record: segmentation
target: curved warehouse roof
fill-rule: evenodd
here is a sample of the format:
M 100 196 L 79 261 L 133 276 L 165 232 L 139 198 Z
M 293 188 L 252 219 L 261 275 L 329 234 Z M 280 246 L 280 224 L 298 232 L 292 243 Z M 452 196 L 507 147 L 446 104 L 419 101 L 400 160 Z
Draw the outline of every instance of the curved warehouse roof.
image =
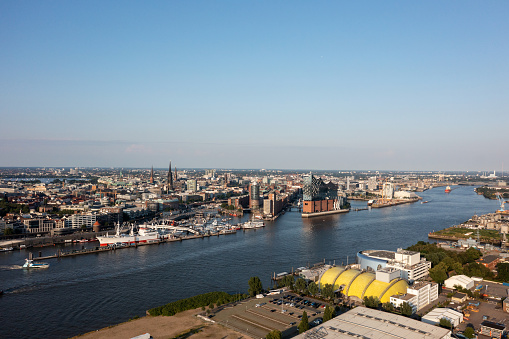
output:
M 349 296 L 354 296 L 361 299 L 367 296 L 373 296 L 379 298 L 381 302 L 390 302 L 390 295 L 405 294 L 408 286 L 407 281 L 397 278 L 388 283 L 382 281 L 376 280 L 376 276 L 374 273 L 361 271 L 354 269 L 345 270 L 344 268 L 337 267 L 333 267 L 325 272 L 320 280 L 320 286 L 327 284 L 333 285 L 335 290 L 344 285 L 343 293 Z
M 322 287 L 328 284 L 334 285 L 334 290 L 338 289 L 340 285 L 335 285 L 335 282 L 338 276 L 345 271 L 345 268 L 341 267 L 332 267 L 323 274 L 320 280 L 320 287 Z
M 361 299 L 362 299 L 366 290 L 376 277 L 374 273 L 367 273 L 367 272 L 359 275 L 352 283 L 347 293 L 348 293 L 349 296 L 355 296 Z

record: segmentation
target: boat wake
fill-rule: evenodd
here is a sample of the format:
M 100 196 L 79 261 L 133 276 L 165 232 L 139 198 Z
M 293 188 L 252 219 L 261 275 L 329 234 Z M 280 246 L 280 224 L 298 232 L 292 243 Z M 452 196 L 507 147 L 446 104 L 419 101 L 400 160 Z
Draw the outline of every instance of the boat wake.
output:
M 22 266 L 20 265 L 0 265 L 0 270 L 11 270 L 22 269 Z

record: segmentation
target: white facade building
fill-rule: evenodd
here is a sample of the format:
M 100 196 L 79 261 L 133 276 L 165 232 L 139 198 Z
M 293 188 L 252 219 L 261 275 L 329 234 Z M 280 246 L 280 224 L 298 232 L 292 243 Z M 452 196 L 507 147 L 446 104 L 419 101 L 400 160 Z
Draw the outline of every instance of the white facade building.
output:
M 407 288 L 407 293 L 412 294 L 417 296 L 417 310 L 419 310 L 438 299 L 438 284 L 434 283 L 426 282 L 419 282 Z
M 397 269 L 401 271 L 400 277 L 409 281 L 416 281 L 427 277 L 432 263 L 420 258 L 420 253 L 416 252 L 399 249 L 397 252 L 382 250 L 371 250 L 358 252 L 357 259 L 361 269 L 376 271 L 386 267 Z
M 400 295 L 394 295 L 390 297 L 390 301 L 395 307 L 400 308 L 403 303 L 406 302 L 412 307 L 412 312 L 414 313 L 418 311 L 417 304 L 418 306 L 418 296 L 413 294 L 407 293 L 408 294 Z

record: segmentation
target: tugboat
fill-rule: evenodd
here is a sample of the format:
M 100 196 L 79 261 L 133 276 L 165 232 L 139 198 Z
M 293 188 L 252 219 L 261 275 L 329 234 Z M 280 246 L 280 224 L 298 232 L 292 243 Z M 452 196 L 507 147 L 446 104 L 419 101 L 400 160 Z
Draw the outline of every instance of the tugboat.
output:
M 451 191 L 451 190 L 450 186 L 447 186 L 445 190 L 445 193 L 450 193 Z

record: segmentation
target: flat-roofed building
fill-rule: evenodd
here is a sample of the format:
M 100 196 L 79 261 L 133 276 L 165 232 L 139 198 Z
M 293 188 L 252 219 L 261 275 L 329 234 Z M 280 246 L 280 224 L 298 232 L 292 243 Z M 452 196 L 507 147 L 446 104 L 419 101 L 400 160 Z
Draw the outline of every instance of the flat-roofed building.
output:
M 493 255 L 489 255 L 485 256 L 480 258 L 481 259 L 476 260 L 476 262 L 483 265 L 493 271 L 494 270 L 496 269 L 496 265 L 500 262 L 501 258 L 499 256 Z
M 489 321 L 483 321 L 481 324 L 480 334 L 493 338 L 502 338 L 502 336 L 506 328 L 504 324 L 496 323 Z
M 397 252 L 384 250 L 373 250 L 361 251 L 357 253 L 357 260 L 360 265 L 361 269 L 376 271 L 386 267 L 392 267 L 401 271 L 401 278 L 408 280 L 419 280 L 428 276 L 431 266 L 431 262 L 425 260 L 420 258 L 420 253 L 416 252 L 399 249 Z
M 330 320 L 310 330 L 295 337 L 300 339 L 309 338 L 340 339 L 363 338 L 367 339 L 390 338 L 434 339 L 447 339 L 452 338 L 450 330 L 428 324 L 399 315 L 363 307 L 357 307 Z
M 421 309 L 432 302 L 438 299 L 438 284 L 429 282 L 419 282 L 407 288 L 407 293 L 417 295 L 418 299 L 417 306 L 417 310 Z
M 408 294 L 400 295 L 394 295 L 390 297 L 390 301 L 395 307 L 400 308 L 403 303 L 406 302 L 412 307 L 412 313 L 413 313 L 417 312 L 418 308 L 417 309 L 418 301 L 418 297 L 417 295 L 406 293 Z

